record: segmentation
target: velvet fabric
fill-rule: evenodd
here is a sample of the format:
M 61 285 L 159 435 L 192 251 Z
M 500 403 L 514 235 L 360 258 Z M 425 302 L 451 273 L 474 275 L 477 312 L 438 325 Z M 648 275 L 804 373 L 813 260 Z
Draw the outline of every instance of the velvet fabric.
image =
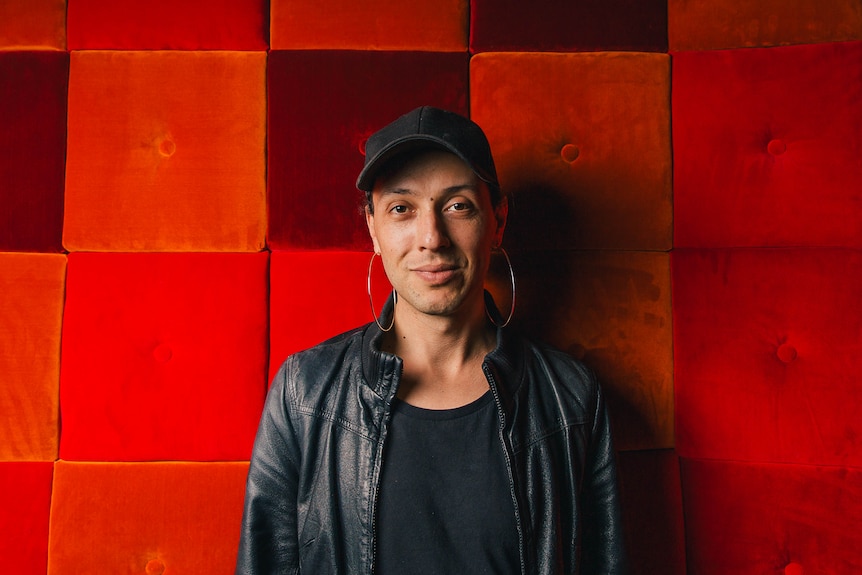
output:
M 623 450 L 669 448 L 674 446 L 673 412 L 673 374 L 671 300 L 669 257 L 663 253 L 597 251 L 593 252 L 511 253 L 517 277 L 516 320 L 527 332 L 541 338 L 581 359 L 598 374 L 606 392 L 616 447 Z
M 671 204 L 670 65 L 668 55 L 623 53 L 577 54 L 520 54 L 479 54 L 471 60 L 471 106 L 473 117 L 485 130 L 494 153 L 501 185 L 514 199 L 517 209 L 512 210 L 506 241 L 520 249 L 552 249 L 565 248 L 666 250 L 671 248 L 672 208 Z
M 86 51 L 72 53 L 70 74 L 64 246 L 71 251 L 258 251 L 265 246 L 265 88 L 266 54 L 261 52 L 182 52 Z
M 61 399 L 63 427 L 60 446 L 62 460 L 124 461 L 173 460 L 205 461 L 249 459 L 266 388 L 267 282 L 268 254 L 108 254 L 70 253 L 62 350 Z
M 0 360 L 0 460 L 52 461 L 57 457 L 59 430 L 59 382 L 61 325 L 63 312 L 66 257 L 58 254 L 32 254 L 0 253 Z
M 274 249 L 330 249 L 356 251 L 370 251 L 371 245 L 362 211 L 364 197 L 355 187 L 356 178 L 364 163 L 364 142 L 372 133 L 413 108 L 427 104 L 467 114 L 467 54 L 417 52 L 277 51 L 270 54 L 268 66 L 269 118 L 268 127 L 268 243 Z M 348 209 L 355 198 L 356 209 Z
M 797 465 L 752 464 L 729 461 L 689 460 L 683 459 L 681 463 L 687 544 L 688 573 L 700 575 L 760 575 L 766 573 L 785 575 L 859 573 L 862 569 L 858 544 L 862 525 L 862 472 L 857 468 L 818 467 Z
M 763 49 L 681 53 L 673 57 L 673 106 L 675 245 L 683 247 L 781 246 L 835 246 L 862 247 L 862 128 L 862 42 L 852 42 Z
M 754 2 L 743 0 L 712 0 L 708 3 L 689 0 L 667 0 L 669 49 L 673 51 L 702 50 L 796 44 L 809 44 L 862 39 L 862 8 L 857 0 L 832 0 L 825 2 L 818 0 L 761 0 Z
M 271 47 L 276 50 L 340 49 L 369 50 L 415 50 L 445 52 L 464 52 L 467 48 L 467 24 L 469 9 L 469 0 L 339 0 L 327 2 L 324 10 L 316 0 L 271 0 Z
M 661 450 L 622 451 L 617 456 L 621 495 L 621 505 L 626 530 L 625 534 L 632 574 L 686 575 L 685 542 L 679 460 L 673 449 Z
M 191 462 L 115 463 L 82 463 L 61 461 L 56 464 L 50 530 L 48 575 L 83 575 L 111 573 L 158 575 L 180 573 L 232 573 L 238 545 L 245 479 L 248 467 L 247 462 L 195 463 Z
M 69 55 L 61 52 L 0 52 L 0 124 L 3 136 L 0 140 L 0 251 L 59 252 L 61 248 L 66 142 L 66 121 Z
M 672 257 L 674 289 L 674 333 L 677 445 L 680 455 L 687 457 L 859 467 L 862 462 L 862 397 L 858 392 L 862 357 L 862 252 L 837 249 L 674 250 Z
M 268 0 L 150 0 L 131 4 L 114 0 L 74 0 L 68 3 L 68 44 L 70 50 L 112 49 L 133 50 L 265 50 L 268 44 L 267 15 Z
M 0 462 L 0 551 L 4 573 L 25 574 L 41 574 L 46 572 L 48 553 L 48 540 L 49 520 L 52 486 L 53 462 Z
M 9 50 L 64 50 L 66 46 L 66 0 L 3 0 L 0 4 L 0 51 Z
M 371 252 L 276 252 L 271 254 L 270 275 L 270 359 L 268 382 L 272 380 L 276 372 L 288 355 L 312 346 L 338 334 L 373 321 L 367 286 Z M 371 286 L 374 303 L 378 316 L 391 290 L 379 256 L 372 267 Z
M 517 0 L 471 0 L 470 48 L 473 52 L 504 51 L 580 51 L 635 50 L 645 52 L 662 52 L 667 50 L 667 3 L 662 0 L 535 0 L 528 2 Z

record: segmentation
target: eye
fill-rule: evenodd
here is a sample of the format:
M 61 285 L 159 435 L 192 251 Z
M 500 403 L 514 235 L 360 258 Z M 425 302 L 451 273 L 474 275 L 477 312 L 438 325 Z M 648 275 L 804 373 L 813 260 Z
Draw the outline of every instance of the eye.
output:
M 446 206 L 446 211 L 457 213 L 463 213 L 471 211 L 473 209 L 473 205 L 469 202 L 463 201 L 455 201 Z
M 405 205 L 401 204 L 396 204 L 390 208 L 390 212 L 396 214 L 403 214 L 407 213 L 408 209 L 409 208 Z

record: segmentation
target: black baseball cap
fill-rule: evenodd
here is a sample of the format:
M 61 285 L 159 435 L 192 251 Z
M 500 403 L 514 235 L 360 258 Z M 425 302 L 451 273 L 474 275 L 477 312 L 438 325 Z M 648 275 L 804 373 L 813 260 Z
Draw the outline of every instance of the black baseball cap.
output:
M 428 147 L 441 149 L 453 153 L 470 166 L 476 175 L 499 192 L 499 186 L 496 170 L 488 141 L 483 131 L 476 123 L 456 113 L 429 106 L 422 106 L 398 118 L 369 137 L 365 147 L 365 164 L 357 179 L 356 188 L 366 192 L 371 192 L 378 172 L 388 161 L 398 154 L 412 148 Z

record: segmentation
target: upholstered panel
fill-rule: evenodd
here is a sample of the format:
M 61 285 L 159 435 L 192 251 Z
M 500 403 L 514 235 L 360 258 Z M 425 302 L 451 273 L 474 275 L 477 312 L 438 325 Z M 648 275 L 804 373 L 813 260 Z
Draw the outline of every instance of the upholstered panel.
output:
M 59 430 L 58 388 L 59 384 L 61 324 L 63 310 L 66 257 L 58 254 L 20 254 L 0 253 L 0 356 L 0 460 L 32 460 L 53 461 L 57 455 Z
M 61 461 L 56 464 L 50 530 L 48 575 L 83 575 L 111 573 L 125 573 L 155 575 L 178 573 L 232 573 L 238 545 L 247 463 L 77 463 Z
M 52 488 L 53 462 L 0 462 L 0 545 L 3 573 L 26 574 L 46 573 L 48 543 L 49 516 Z
M 624 252 L 544 252 L 511 255 L 517 275 L 516 319 L 528 331 L 580 358 L 598 374 L 606 388 L 618 449 L 648 449 L 673 447 L 673 383 L 671 342 L 672 332 L 669 257 L 663 253 Z
M 469 0 L 340 0 L 326 3 L 325 7 L 315 0 L 271 0 L 271 47 L 276 50 L 341 49 L 372 50 L 416 50 L 446 52 L 464 52 L 467 47 L 467 24 L 469 8 Z
M 65 130 L 69 56 L 61 52 L 0 52 L 0 124 L 3 136 L 0 140 L 0 251 L 60 251 L 63 208 L 64 165 L 66 146 Z
M 267 0 L 149 0 L 132 4 L 110 0 L 74 0 L 68 3 L 68 49 L 178 50 L 265 50 L 267 46 Z
M 371 252 L 276 252 L 271 254 L 270 283 L 270 381 L 288 355 L 314 345 L 338 334 L 373 320 L 367 288 Z M 391 290 L 379 258 L 375 258 L 371 283 L 376 313 L 380 312 Z
M 667 0 L 669 48 L 674 51 L 749 47 L 807 43 L 822 43 L 845 40 L 862 39 L 862 5 L 856 0 L 760 0 L 753 2 L 746 0 L 713 0 L 707 3 L 689 0 Z
M 86 51 L 72 53 L 70 76 L 64 246 L 71 251 L 257 251 L 265 245 L 265 54 L 240 52 L 130 52 Z
M 378 128 L 416 106 L 428 104 L 467 113 L 467 55 L 455 53 L 330 51 L 281 52 L 270 53 L 268 69 L 269 99 L 268 157 L 269 245 L 274 249 L 342 249 L 355 251 L 370 250 L 371 246 L 354 181 L 363 165 L 364 140 Z
M 532 51 L 636 50 L 646 52 L 661 52 L 667 50 L 667 3 L 662 0 L 535 0 L 528 2 L 517 0 L 472 0 L 470 45 L 473 52 L 497 51 Z
M 858 466 L 862 463 L 862 396 L 858 391 L 862 357 L 862 252 L 836 249 L 771 249 L 767 250 L 676 250 L 673 254 L 677 447 L 682 456 L 739 460 Z
M 667 55 L 623 53 L 576 54 L 479 54 L 471 60 L 471 108 L 473 118 L 485 128 L 497 161 L 501 185 L 514 195 L 514 204 L 507 233 L 510 243 L 522 249 L 586 248 L 664 250 L 671 248 L 671 163 L 669 103 L 670 93 L 670 62 Z
M 158 460 L 236 460 L 249 458 L 266 387 L 267 283 L 267 254 L 96 254 L 72 253 L 69 259 L 62 353 L 61 398 L 63 428 L 60 445 L 60 458 L 71 460 L 123 461 Z
M 618 456 L 618 466 L 624 524 L 632 575 L 682 575 L 686 574 L 685 555 L 685 536 L 684 532 L 679 460 L 673 450 L 641 451 L 622 451 Z
M 0 51 L 7 50 L 63 50 L 66 46 L 66 0 L 3 0 L 0 4 Z
M 766 49 L 684 53 L 673 56 L 673 73 L 675 245 L 702 247 L 823 245 L 862 247 L 862 128 L 862 41 Z
M 687 543 L 688 573 L 695 575 L 724 575 L 728 573 L 751 575 L 774 573 L 782 575 L 825 574 L 848 574 L 862 572 L 862 560 L 859 553 L 859 535 L 862 531 L 862 473 L 858 468 L 819 467 L 795 465 L 778 465 L 682 459 L 681 464 Z

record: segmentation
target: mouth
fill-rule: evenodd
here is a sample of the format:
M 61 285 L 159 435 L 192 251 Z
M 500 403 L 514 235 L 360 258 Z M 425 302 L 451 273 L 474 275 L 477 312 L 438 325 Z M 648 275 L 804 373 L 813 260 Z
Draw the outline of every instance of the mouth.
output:
M 446 283 L 454 277 L 458 272 L 458 267 L 454 264 L 431 264 L 414 267 L 412 271 L 425 281 L 433 285 L 438 285 Z

